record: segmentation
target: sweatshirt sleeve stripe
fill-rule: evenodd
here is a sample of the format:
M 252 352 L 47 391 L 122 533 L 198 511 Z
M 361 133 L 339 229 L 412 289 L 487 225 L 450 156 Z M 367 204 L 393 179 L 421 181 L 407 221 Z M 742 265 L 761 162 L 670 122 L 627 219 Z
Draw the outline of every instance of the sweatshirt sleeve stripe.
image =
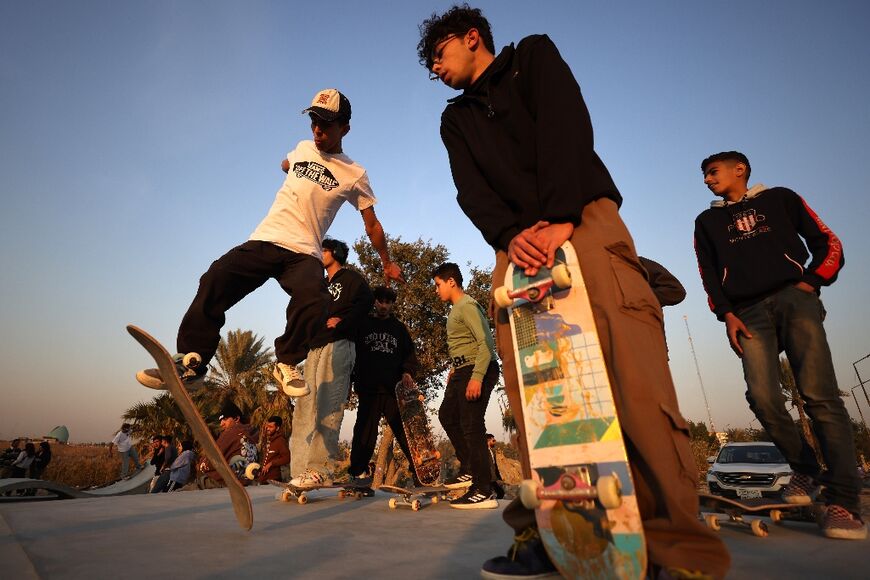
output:
M 827 238 L 827 251 L 818 267 L 816 267 L 812 272 L 827 282 L 833 281 L 843 264 L 843 258 L 842 245 L 839 239 L 810 207 L 805 200 L 801 199 L 804 209 L 822 234 Z

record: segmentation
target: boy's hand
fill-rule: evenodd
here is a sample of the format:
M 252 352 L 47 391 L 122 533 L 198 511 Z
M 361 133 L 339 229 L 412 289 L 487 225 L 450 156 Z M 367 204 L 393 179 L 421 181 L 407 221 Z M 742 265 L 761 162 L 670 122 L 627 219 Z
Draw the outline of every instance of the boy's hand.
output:
M 400 267 L 393 262 L 389 261 L 383 263 L 385 280 L 388 287 L 390 284 L 391 280 L 404 284 L 406 283 Z
M 565 242 L 572 237 L 574 228 L 573 224 L 569 223 L 548 224 L 537 232 L 538 239 L 542 241 L 544 245 L 543 249 L 546 253 L 547 259 L 546 264 L 548 268 L 552 268 L 555 260 L 556 250 Z
M 336 328 L 341 321 L 341 317 L 332 317 L 327 320 L 326 324 L 327 328 L 332 329 Z
M 737 356 L 742 358 L 743 350 L 739 343 L 738 337 L 742 333 L 747 339 L 752 339 L 752 335 L 743 323 L 737 316 L 730 312 L 725 315 L 726 332 L 729 339 L 730 346 Z
M 469 401 L 475 401 L 479 399 L 481 395 L 482 385 L 482 381 L 475 379 L 469 379 L 466 390 L 466 399 Z
M 511 240 L 508 247 L 508 257 L 516 266 L 524 269 L 527 276 L 534 276 L 538 270 L 546 261 L 546 243 L 538 237 L 538 231 L 550 225 L 549 222 L 540 221 L 533 226 L 522 231 Z
M 282 160 L 281 164 L 281 168 L 285 173 L 289 173 L 289 161 L 286 157 Z

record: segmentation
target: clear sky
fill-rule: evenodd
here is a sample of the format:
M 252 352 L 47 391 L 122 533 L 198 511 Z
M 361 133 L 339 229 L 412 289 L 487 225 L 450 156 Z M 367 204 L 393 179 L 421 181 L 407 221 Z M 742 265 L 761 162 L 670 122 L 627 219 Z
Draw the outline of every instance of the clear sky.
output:
M 146 1 L 0 2 L 0 276 L 0 437 L 45 434 L 58 423 L 69 426 L 72 441 L 105 441 L 117 430 L 124 409 L 155 394 L 135 383 L 134 372 L 150 363 L 145 352 L 125 333 L 125 323 L 137 323 L 173 348 L 178 324 L 210 262 L 246 238 L 267 211 L 283 178 L 279 162 L 310 130 L 301 112 L 320 88 L 337 87 L 351 98 L 354 114 L 344 150 L 367 168 L 379 202 L 375 208 L 388 234 L 446 244 L 456 262 L 492 266 L 492 253 L 458 208 L 447 160 L 438 132 L 440 113 L 453 91 L 429 80 L 416 58 L 417 23 L 451 4 L 439 1 L 375 2 Z M 595 127 L 596 147 L 625 197 L 622 213 L 642 253 L 666 265 L 688 288 L 687 301 L 666 311 L 672 368 L 683 412 L 691 420 L 705 420 L 706 415 L 683 318 L 687 315 L 716 428 L 750 425 L 739 361 L 728 348 L 723 327 L 708 311 L 692 251 L 693 218 L 713 199 L 702 183 L 699 163 L 709 153 L 736 148 L 752 161 L 752 182 L 787 186 L 801 193 L 843 241 L 847 263 L 837 283 L 822 293 L 829 312 L 826 325 L 842 390 L 858 383 L 851 363 L 870 353 L 870 310 L 867 306 L 870 209 L 864 175 L 870 128 L 870 7 L 863 1 L 739 0 L 723 3 L 664 0 L 655 2 L 503 1 L 478 2 L 492 23 L 497 48 L 533 33 L 549 33 L 580 83 Z M 269 341 L 282 331 L 286 297 L 273 281 L 230 311 L 226 329 L 251 329 Z M 349 206 L 341 211 L 330 233 L 350 242 L 364 235 L 360 216 Z M 870 379 L 870 358 L 858 367 Z M 845 406 L 857 417 L 854 399 Z

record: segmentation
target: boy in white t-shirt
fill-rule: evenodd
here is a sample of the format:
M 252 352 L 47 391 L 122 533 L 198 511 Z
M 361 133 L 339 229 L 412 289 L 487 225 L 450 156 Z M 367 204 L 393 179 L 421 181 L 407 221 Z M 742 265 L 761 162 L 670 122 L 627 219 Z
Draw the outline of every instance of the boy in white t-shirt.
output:
M 273 373 L 288 396 L 303 396 L 310 392 L 296 367 L 307 355 L 310 339 L 325 320 L 329 297 L 324 280 L 320 246 L 337 212 L 345 201 L 361 212 L 367 234 L 382 260 L 386 280 L 403 281 L 400 268 L 390 260 L 385 234 L 373 208 L 376 202 L 365 170 L 342 152 L 342 139 L 350 130 L 351 105 L 348 99 L 336 89 L 326 89 L 317 93 L 305 112 L 310 115 L 313 140 L 300 142 L 281 163 L 287 176 L 268 213 L 246 242 L 232 249 L 213 263 L 201 278 L 198 291 L 182 321 L 178 332 L 176 361 L 186 387 L 191 391 L 202 387 L 209 362 L 217 350 L 226 310 L 273 277 L 291 297 L 286 313 L 287 321 L 284 334 L 275 340 L 276 367 Z M 166 389 L 158 369 L 146 369 L 136 374 L 137 380 L 149 388 Z

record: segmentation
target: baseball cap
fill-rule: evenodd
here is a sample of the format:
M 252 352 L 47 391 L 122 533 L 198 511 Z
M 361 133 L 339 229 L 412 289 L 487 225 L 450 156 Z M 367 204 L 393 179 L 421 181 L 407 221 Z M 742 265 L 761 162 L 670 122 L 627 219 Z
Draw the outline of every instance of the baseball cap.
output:
M 309 107 L 302 111 L 302 113 L 313 113 L 325 121 L 333 121 L 340 117 L 345 117 L 350 120 L 351 114 L 351 106 L 347 97 L 335 89 L 325 89 L 318 92 L 314 97 Z

